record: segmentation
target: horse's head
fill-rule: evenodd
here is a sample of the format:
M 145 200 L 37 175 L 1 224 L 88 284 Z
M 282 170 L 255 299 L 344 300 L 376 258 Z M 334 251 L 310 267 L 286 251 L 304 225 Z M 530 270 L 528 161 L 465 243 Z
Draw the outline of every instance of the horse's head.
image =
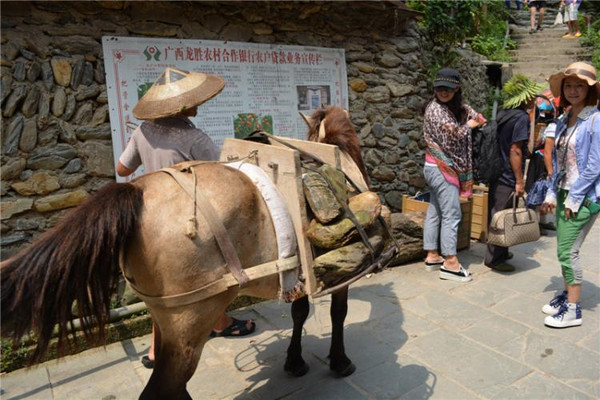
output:
M 336 106 L 332 106 L 324 109 L 317 110 L 309 117 L 301 114 L 308 126 L 309 130 L 307 136 L 307 140 L 335 145 L 339 147 L 341 151 L 349 155 L 359 169 L 366 184 L 369 185 L 369 179 L 362 156 L 357 134 L 350 120 L 349 114 L 345 109 Z

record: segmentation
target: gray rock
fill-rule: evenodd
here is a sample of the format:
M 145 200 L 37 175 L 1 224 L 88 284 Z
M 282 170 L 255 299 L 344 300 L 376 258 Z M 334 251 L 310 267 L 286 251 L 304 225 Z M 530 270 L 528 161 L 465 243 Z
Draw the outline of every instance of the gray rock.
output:
M 410 140 L 409 136 L 405 134 L 401 134 L 398 139 L 398 145 L 400 148 L 404 148 L 409 144 Z
M 106 120 L 108 115 L 108 107 L 109 106 L 105 105 L 104 106 L 98 107 L 94 112 L 90 125 L 95 126 L 103 124 Z
M 80 150 L 80 154 L 84 161 L 90 175 L 94 176 L 109 177 L 115 177 L 115 171 L 113 161 L 112 145 L 108 142 L 104 142 L 95 140 L 90 140 L 83 143 L 79 149 Z
M 86 102 L 78 108 L 73 119 L 73 123 L 77 125 L 88 125 L 92 119 L 93 113 L 93 108 L 92 103 Z
M 104 84 L 105 82 L 105 73 L 104 64 L 101 62 L 96 62 L 96 67 L 94 71 L 94 78 L 96 82 L 100 84 Z
M 83 127 L 79 127 L 75 129 L 75 133 L 78 139 L 84 141 L 88 140 L 107 139 L 111 139 L 111 132 L 109 124 L 106 124 L 98 126 Z
M 54 75 L 49 61 L 46 61 L 48 62 L 44 62 L 41 66 L 42 70 L 42 78 L 45 88 L 49 91 L 53 90 L 54 84 Z
M 19 54 L 20 50 L 20 46 L 19 44 L 12 41 L 7 42 L 9 43 L 3 44 L 2 49 L 2 53 L 7 60 L 10 61 L 14 60 Z
M 90 86 L 94 81 L 94 68 L 91 62 L 87 61 L 86 60 L 83 73 L 81 81 L 81 84 L 88 86 Z
M 46 127 L 49 122 L 50 106 L 50 94 L 42 90 L 39 101 L 38 110 L 38 124 L 42 127 Z
M 94 98 L 99 94 L 101 90 L 97 85 L 92 85 L 94 86 L 83 86 L 77 91 L 75 95 L 75 99 L 78 101 L 82 101 L 87 99 Z
M 40 169 L 54 170 L 62 167 L 69 161 L 77 156 L 77 150 L 71 145 L 61 143 L 53 147 L 37 147 L 27 161 L 27 167 L 35 170 Z
M 42 71 L 42 67 L 40 65 L 37 61 L 33 61 L 27 72 L 27 79 L 31 82 L 35 82 L 38 78 L 40 75 Z
M 75 132 L 75 127 L 67 122 L 61 120 L 58 125 L 59 127 L 59 137 L 61 141 L 72 144 L 77 144 L 77 138 Z
M 5 196 L 8 192 L 10 190 L 10 186 L 7 181 L 2 180 L 1 182 L 0 180 L 0 196 Z M 6 232 L 0 231 L 0 233 L 4 233 Z
M 82 168 L 82 162 L 80 158 L 75 158 L 70 161 L 69 162 L 63 170 L 64 173 L 71 174 L 80 171 Z
M 40 92 L 39 88 L 35 85 L 31 85 L 30 89 L 24 101 L 21 109 L 23 114 L 27 117 L 31 117 L 37 112 L 40 96 Z
M 39 220 L 31 219 L 26 219 L 20 218 L 22 219 L 17 219 L 14 229 L 14 230 L 18 231 L 33 230 L 38 229 L 40 226 L 40 222 Z
M 66 105 L 65 110 L 62 117 L 65 121 L 69 121 L 75 112 L 77 104 L 76 101 L 75 97 L 72 93 L 67 96 L 67 101 Z
M 14 65 L 13 78 L 17 81 L 24 81 L 26 77 L 26 73 L 25 64 L 22 62 L 16 62 Z
M 364 159 L 365 163 L 369 165 L 376 166 L 382 164 L 383 154 L 380 150 L 374 149 L 369 149 L 365 152 Z
M 209 30 L 213 32 L 220 32 L 223 27 L 227 24 L 228 20 L 221 15 L 217 14 L 202 14 L 200 17 L 200 23 L 204 26 Z
M 87 175 L 84 173 L 76 173 L 74 174 L 62 175 L 59 179 L 60 185 L 65 188 L 76 188 L 81 186 L 85 183 L 87 179 Z
M 24 125 L 19 144 L 19 148 L 25 152 L 30 152 L 34 149 L 37 142 L 37 125 L 35 119 L 29 119 L 24 122 Z
M 21 172 L 25 169 L 26 165 L 26 160 L 23 158 L 13 158 L 15 159 L 10 159 L 3 164 L 1 168 L 2 182 L 9 180 L 14 179 L 20 176 Z
M 372 125 L 372 132 L 373 134 L 376 138 L 380 139 L 384 137 L 384 126 L 380 123 L 376 123 Z
M 43 130 L 39 129 L 38 132 L 38 145 L 42 146 L 53 145 L 57 142 L 59 135 L 59 130 L 56 126 L 56 124 L 52 124 L 52 125 Z
M 21 55 L 26 59 L 31 61 L 34 59 L 35 55 L 33 52 L 26 50 L 28 49 L 22 48 L 21 49 Z
M 246 24 L 231 24 L 231 23 L 225 27 L 221 33 L 221 38 L 227 38 L 227 40 L 237 41 L 242 42 L 246 42 L 250 40 L 254 33 L 252 27 Z
M 98 41 L 91 37 L 76 35 L 72 36 L 58 37 L 52 37 L 51 39 L 52 45 L 70 55 L 81 54 L 92 54 L 96 56 L 102 56 L 102 47 Z
M 393 182 L 396 177 L 395 173 L 394 172 L 390 167 L 384 166 L 377 166 L 376 168 L 372 170 L 371 175 L 371 176 L 380 181 L 387 182 Z
M 11 117 L 14 113 L 17 108 L 25 98 L 27 94 L 27 87 L 24 85 L 19 85 L 11 92 L 4 106 L 3 117 Z
M 70 85 L 73 89 L 77 89 L 80 84 L 82 79 L 85 66 L 85 60 L 83 59 L 79 59 L 75 64 L 74 66 L 71 74 Z
M 385 67 L 393 68 L 398 66 L 402 63 L 402 59 L 392 54 L 388 53 L 384 53 L 382 56 L 377 59 L 376 60 L 379 64 Z
M 7 75 L 9 74 L 4 75 L 3 73 L 1 80 L 0 87 L 0 103 L 3 103 L 6 98 L 10 95 L 11 91 L 11 87 L 13 80 L 12 75 Z
M 8 235 L 3 235 L 0 239 L 0 244 L 3 246 L 25 242 L 31 237 L 31 235 L 26 233 L 20 232 L 21 233 L 16 233 Z
M 108 99 L 106 90 L 103 90 L 98 96 L 95 101 L 101 104 L 106 104 L 108 103 Z
M 64 112 L 66 104 L 67 97 L 65 91 L 63 87 L 58 86 L 54 94 L 52 105 L 52 114 L 58 117 L 61 116 Z
M 24 124 L 24 117 L 21 115 L 19 115 L 13 119 L 8 127 L 8 131 L 3 136 L 3 144 L 2 153 L 6 155 L 12 155 L 16 154 L 21 136 Z
M 375 88 L 371 88 L 366 90 L 363 94 L 363 98 L 369 103 L 385 103 L 390 101 L 390 94 L 389 90 L 385 87 L 377 87 Z

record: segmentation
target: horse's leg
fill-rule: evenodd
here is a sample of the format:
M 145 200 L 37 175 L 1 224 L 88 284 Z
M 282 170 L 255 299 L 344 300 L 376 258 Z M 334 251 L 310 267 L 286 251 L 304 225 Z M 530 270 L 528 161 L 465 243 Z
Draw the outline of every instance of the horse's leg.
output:
M 186 389 L 186 385 L 193 375 L 197 366 L 204 343 L 198 348 L 189 345 L 163 342 L 161 345 L 160 352 L 157 356 L 153 372 L 146 386 L 140 396 L 140 400 L 156 400 L 163 399 L 186 400 L 193 400 Z
M 355 371 L 356 367 L 346 355 L 345 351 L 343 334 L 344 326 L 344 322 L 347 314 L 348 306 L 348 287 L 346 287 L 332 294 L 332 301 L 330 311 L 332 326 L 332 338 L 329 356 L 330 360 L 330 369 L 334 371 L 342 377 L 349 376 Z
M 287 356 L 284 368 L 284 370 L 293 376 L 299 377 L 304 375 L 308 372 L 309 368 L 308 364 L 306 364 L 302 357 L 301 341 L 303 326 L 309 314 L 309 305 L 308 296 L 305 296 L 292 302 L 291 309 L 293 324 L 293 331 L 291 341 L 287 351 Z

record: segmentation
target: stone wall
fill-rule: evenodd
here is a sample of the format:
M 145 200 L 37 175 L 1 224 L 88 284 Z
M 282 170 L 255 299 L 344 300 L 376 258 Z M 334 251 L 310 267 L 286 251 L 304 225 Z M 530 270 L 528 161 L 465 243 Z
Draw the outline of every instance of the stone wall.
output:
M 400 210 L 401 195 L 426 189 L 422 171 L 424 142 L 422 138 L 420 108 L 431 95 L 428 85 L 426 44 L 413 18 L 392 2 L 124 2 L 120 1 L 68 2 L 18 2 L 2 1 L 1 6 L 2 19 L 1 94 L 2 109 L 1 210 L 2 258 L 6 257 L 60 220 L 69 207 L 79 204 L 100 187 L 115 180 L 101 39 L 105 35 L 192 38 L 344 48 L 346 52 L 351 117 L 359 135 L 374 190 L 378 191 L 393 211 Z M 483 106 L 487 101 L 485 70 L 476 57 L 467 59 L 460 67 L 467 82 L 475 82 L 479 86 L 468 89 L 464 96 L 475 106 Z

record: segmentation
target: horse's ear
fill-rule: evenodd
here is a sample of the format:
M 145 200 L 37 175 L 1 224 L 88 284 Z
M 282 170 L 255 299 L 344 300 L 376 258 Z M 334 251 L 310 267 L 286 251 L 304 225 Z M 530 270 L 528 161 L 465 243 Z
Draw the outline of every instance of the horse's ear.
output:
M 303 119 L 309 128 L 311 127 L 313 122 L 313 118 L 310 116 L 308 116 L 301 112 L 299 112 L 300 115 Z

